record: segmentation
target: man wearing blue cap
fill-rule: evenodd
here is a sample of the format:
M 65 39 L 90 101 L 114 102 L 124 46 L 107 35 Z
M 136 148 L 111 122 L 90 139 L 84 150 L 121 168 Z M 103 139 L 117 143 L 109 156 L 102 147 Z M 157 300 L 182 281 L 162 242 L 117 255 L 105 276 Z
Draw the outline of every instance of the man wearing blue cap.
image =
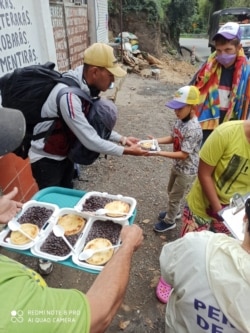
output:
M 225 121 L 243 119 L 247 116 L 243 112 L 245 97 L 245 92 L 250 69 L 241 44 L 241 30 L 239 24 L 235 22 L 226 22 L 218 31 L 213 38 L 215 45 L 215 52 L 210 55 L 208 59 L 197 73 L 191 83 L 199 89 L 200 93 L 200 102 L 196 112 L 203 131 L 203 143 L 214 129 L 220 124 Z

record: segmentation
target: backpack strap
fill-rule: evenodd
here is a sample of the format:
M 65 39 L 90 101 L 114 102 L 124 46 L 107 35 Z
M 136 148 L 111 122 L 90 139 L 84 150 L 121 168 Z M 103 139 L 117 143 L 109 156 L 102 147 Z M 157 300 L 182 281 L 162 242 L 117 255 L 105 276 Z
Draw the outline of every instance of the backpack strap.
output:
M 79 89 L 80 89 L 79 85 L 73 78 L 65 76 L 61 76 L 60 78 L 56 79 L 55 80 L 59 83 L 63 83 L 67 85 L 69 87 L 73 87 L 71 88 L 75 87 Z
M 60 109 L 60 105 L 59 105 L 61 97 L 65 94 L 69 93 L 73 93 L 75 94 L 86 101 L 90 104 L 92 105 L 94 101 L 91 98 L 87 93 L 80 89 L 78 83 L 77 86 L 71 86 L 63 88 L 58 92 L 56 99 L 58 117 L 50 118 L 48 120 L 56 120 L 60 118 L 62 122 L 63 126 L 67 126 L 62 117 Z M 42 138 L 46 141 L 53 131 L 55 132 L 59 131 L 55 129 L 55 121 L 54 121 L 51 126 L 47 131 L 32 136 L 32 140 L 37 140 Z M 64 83 L 60 77 L 60 82 L 67 84 L 67 79 L 69 79 L 68 84 L 73 80 L 70 78 L 65 77 Z M 87 111 L 85 114 L 86 115 Z M 46 119 L 45 117 L 44 120 Z
M 79 84 L 72 78 L 68 77 L 61 77 L 55 80 L 59 83 L 63 83 L 70 86 L 71 87 L 66 87 L 61 89 L 58 94 L 56 99 L 57 109 L 60 110 L 59 107 L 59 102 L 62 95 L 68 92 L 72 92 L 78 95 L 80 94 L 84 97 L 82 98 L 88 99 L 89 103 L 91 101 L 90 97 L 79 88 Z M 47 138 L 45 137 L 49 136 L 53 129 L 54 125 L 54 122 L 49 129 L 49 130 L 44 131 L 34 135 L 29 135 L 29 139 L 32 140 L 38 140 L 42 138 Z M 55 66 L 55 64 L 51 62 L 48 62 L 43 66 L 51 70 L 53 70 Z M 41 122 L 49 121 L 58 119 L 58 117 L 44 117 L 46 118 L 41 118 Z M 58 112 L 59 117 L 60 116 L 60 112 Z M 1 84 L 1 79 L 0 82 Z
M 93 104 L 93 100 L 91 98 L 87 93 L 80 89 L 78 84 L 75 82 L 75 86 L 71 86 L 63 88 L 59 91 L 56 98 L 56 103 L 59 117 L 61 115 L 59 104 L 61 98 L 64 94 L 69 93 L 73 93 L 87 101 L 91 104 Z M 43 138 L 48 138 L 52 132 L 54 128 L 55 123 L 53 121 L 53 123 L 49 129 L 49 130 L 31 136 L 32 141 L 33 140 L 37 140 Z M 63 77 L 58 80 L 58 82 L 67 84 L 72 85 L 72 81 L 74 81 L 73 79 L 67 77 Z M 45 117 L 47 118 L 42 118 L 42 121 L 55 120 L 59 119 L 58 118 L 58 117 L 52 117 L 54 118 Z M 48 63 L 49 65 L 52 64 L 53 66 L 53 63 Z
M 72 93 L 83 99 L 91 104 L 93 104 L 94 101 L 93 100 L 86 92 L 81 89 L 77 87 L 72 87 L 66 87 L 61 89 L 58 93 L 56 99 L 57 108 L 60 115 L 60 105 L 59 107 L 60 100 L 63 95 L 68 93 Z
M 93 104 L 94 101 L 86 92 L 79 88 L 79 85 L 75 82 L 76 86 L 69 86 L 61 89 L 58 93 L 56 99 L 56 103 L 59 117 L 60 116 L 61 116 L 60 107 L 59 105 L 61 97 L 65 94 L 69 93 L 73 93 L 91 104 Z M 35 140 L 42 139 L 40 138 L 45 138 L 45 139 L 50 135 L 53 130 L 54 126 L 54 122 L 49 129 L 49 130 L 39 133 L 35 135 L 32 135 L 30 139 Z M 61 78 L 60 78 L 59 82 L 67 84 L 72 84 L 73 79 L 65 77 Z M 55 120 L 59 118 L 55 117 L 51 118 L 47 117 L 42 119 L 42 121 Z M 48 65 L 53 66 L 53 63 L 48 63 Z

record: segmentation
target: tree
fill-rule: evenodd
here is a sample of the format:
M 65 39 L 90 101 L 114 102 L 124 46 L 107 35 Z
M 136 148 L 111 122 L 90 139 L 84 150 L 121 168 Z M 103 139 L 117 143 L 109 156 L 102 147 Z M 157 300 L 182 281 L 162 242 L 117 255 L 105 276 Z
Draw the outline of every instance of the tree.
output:
M 199 15 L 204 24 L 209 22 L 210 17 L 213 12 L 221 9 L 233 7 L 250 7 L 250 0 L 225 0 L 221 1 L 215 0 L 208 0 L 210 1 L 204 0 L 198 0 L 199 8 Z
M 113 20 L 117 20 L 116 26 L 120 26 L 120 21 L 119 23 L 121 3 L 123 8 L 122 13 L 125 22 L 127 23 L 132 13 L 134 20 L 142 18 L 142 13 L 146 16 L 145 29 L 150 25 L 154 26 L 155 23 L 160 23 L 161 27 L 161 40 L 168 45 L 173 46 L 178 49 L 180 33 L 185 32 L 195 32 L 199 31 L 207 32 L 211 15 L 215 11 L 225 8 L 232 7 L 250 7 L 250 0 L 108 0 L 109 9 L 109 13 Z M 124 24 L 124 29 L 127 29 Z
M 226 0 L 225 3 L 225 7 L 223 8 L 236 7 L 250 7 L 250 0 Z
M 225 0 L 209 0 L 210 4 L 211 4 L 211 8 L 212 12 L 225 8 Z
M 198 8 L 196 0 L 171 0 L 169 4 L 167 5 L 166 10 L 165 16 L 167 17 L 169 31 L 169 35 L 170 41 L 175 47 L 179 48 L 179 41 L 180 33 L 185 30 L 192 28 L 192 18 L 197 12 Z

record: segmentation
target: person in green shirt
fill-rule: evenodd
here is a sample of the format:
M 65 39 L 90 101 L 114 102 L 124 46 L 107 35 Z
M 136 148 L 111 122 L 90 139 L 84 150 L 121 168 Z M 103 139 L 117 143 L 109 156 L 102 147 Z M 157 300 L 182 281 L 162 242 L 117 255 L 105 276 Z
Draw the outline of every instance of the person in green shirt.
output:
M 224 123 L 217 127 L 208 138 L 200 151 L 200 157 L 198 175 L 190 191 L 187 196 L 187 204 L 184 208 L 182 219 L 182 227 L 181 236 L 190 231 L 196 231 L 209 230 L 230 235 L 229 231 L 224 224 L 219 212 L 224 208 L 230 204 L 230 200 L 236 192 L 243 196 L 250 192 L 250 120 L 236 120 Z

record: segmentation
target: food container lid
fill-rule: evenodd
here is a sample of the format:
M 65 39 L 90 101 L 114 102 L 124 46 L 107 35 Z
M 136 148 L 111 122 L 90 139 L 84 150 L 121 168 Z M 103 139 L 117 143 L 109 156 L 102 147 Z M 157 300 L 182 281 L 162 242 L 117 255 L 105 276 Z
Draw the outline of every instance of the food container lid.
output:
M 115 195 L 104 192 L 93 191 L 85 194 L 79 201 L 76 205 L 75 208 L 76 210 L 81 212 L 82 211 L 87 213 L 93 216 L 96 216 L 94 212 L 98 209 L 104 208 L 105 204 L 112 201 L 121 201 L 129 204 L 129 210 L 127 214 L 121 217 L 116 217 L 112 216 L 113 219 L 122 221 L 125 219 L 129 219 L 133 214 L 137 203 L 134 197 L 124 196 L 120 194 Z M 90 200 L 92 200 L 89 198 L 96 198 L 95 202 L 90 205 L 91 207 L 84 208 L 84 205 Z M 99 203 L 98 201 L 98 197 L 100 198 Z M 104 216 L 107 217 L 109 216 Z
M 120 244 L 120 236 L 115 235 L 114 230 L 112 233 L 112 230 L 107 233 L 105 232 L 105 228 L 109 225 L 111 225 L 111 222 L 121 226 L 121 228 L 126 225 L 130 225 L 127 219 L 120 220 L 114 219 L 107 217 L 91 217 L 87 226 L 84 234 L 77 246 L 75 254 L 72 254 L 72 261 L 77 265 L 85 268 L 89 270 L 94 270 L 98 272 L 103 269 L 104 265 L 93 265 L 88 263 L 84 261 L 79 260 L 79 255 L 83 250 L 86 244 L 91 240 L 95 238 L 106 238 L 110 240 L 113 245 Z M 100 228 L 95 234 L 93 226 L 96 221 L 98 223 L 97 227 L 100 226 L 99 221 L 103 224 L 104 228 Z M 117 228 L 116 232 L 120 232 Z M 117 250 L 115 248 L 114 252 Z
M 43 202 L 39 202 L 35 200 L 30 200 L 23 204 L 22 210 L 11 220 L 21 223 L 30 223 L 38 225 L 40 230 L 37 236 L 34 241 L 31 241 L 25 244 L 19 245 L 11 243 L 10 236 L 11 231 L 7 225 L 0 233 L 0 245 L 7 248 L 22 250 L 30 249 L 35 244 L 41 239 L 47 228 L 50 223 L 53 222 L 54 218 L 60 208 L 57 205 Z M 26 219 L 32 218 L 32 212 L 29 217 L 29 212 L 32 207 L 36 208 L 38 207 L 42 209 L 35 213 L 33 211 L 33 217 L 35 216 L 37 224 L 32 221 L 33 220 L 24 221 L 24 217 Z M 49 212 L 46 210 L 52 210 L 51 214 L 48 218 L 43 221 L 43 212 L 45 215 Z M 34 215 L 34 214 L 38 214 L 38 216 Z
M 55 261 L 62 261 L 68 259 L 72 255 L 72 251 L 68 247 L 64 240 L 60 237 L 56 237 L 53 232 L 53 228 L 59 221 L 61 217 L 68 215 L 76 215 L 82 218 L 86 221 L 83 228 L 78 232 L 72 235 L 64 235 L 67 239 L 72 245 L 74 249 L 75 249 L 83 236 L 86 228 L 89 222 L 90 216 L 82 212 L 77 211 L 73 208 L 61 208 L 58 212 L 53 221 L 47 229 L 43 236 L 31 249 L 31 253 L 42 258 Z M 61 252 L 63 254 L 58 254 Z
M 161 148 L 160 148 L 157 140 L 149 139 L 151 140 L 142 140 L 137 143 L 142 147 L 140 148 L 147 150 L 151 153 L 157 152 L 161 151 Z

